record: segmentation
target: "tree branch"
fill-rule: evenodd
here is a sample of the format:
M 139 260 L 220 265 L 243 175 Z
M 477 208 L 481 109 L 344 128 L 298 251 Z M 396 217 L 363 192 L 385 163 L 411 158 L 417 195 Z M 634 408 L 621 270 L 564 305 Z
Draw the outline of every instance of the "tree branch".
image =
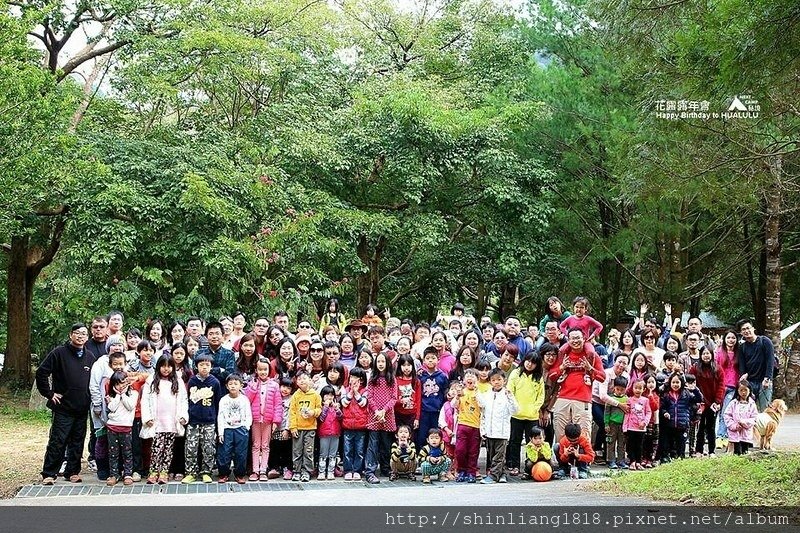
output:
M 100 56 L 110 53 L 131 43 L 131 40 L 124 39 L 117 42 L 103 47 L 92 50 L 83 55 L 78 55 L 67 62 L 61 70 L 61 73 L 58 77 L 58 81 L 61 81 L 78 67 L 87 61 L 99 56 Z

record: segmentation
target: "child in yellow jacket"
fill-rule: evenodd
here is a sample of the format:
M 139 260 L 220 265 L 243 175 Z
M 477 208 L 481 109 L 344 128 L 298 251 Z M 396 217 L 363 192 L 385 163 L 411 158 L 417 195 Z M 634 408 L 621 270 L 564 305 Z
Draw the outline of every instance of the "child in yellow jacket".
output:
M 312 388 L 312 381 L 307 372 L 299 372 L 296 377 L 298 389 L 292 396 L 289 407 L 289 427 L 293 440 L 293 459 L 294 473 L 292 481 L 310 482 L 311 472 L 313 468 L 314 450 L 314 443 L 317 425 L 317 419 L 321 413 L 321 398 L 319 393 Z

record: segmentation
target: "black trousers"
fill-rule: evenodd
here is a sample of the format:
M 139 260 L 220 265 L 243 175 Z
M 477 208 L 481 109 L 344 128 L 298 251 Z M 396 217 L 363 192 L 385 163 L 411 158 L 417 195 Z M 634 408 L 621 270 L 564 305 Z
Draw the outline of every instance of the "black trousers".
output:
M 508 469 L 516 468 L 520 469 L 520 461 L 521 447 L 523 442 L 528 443 L 531 439 L 533 428 L 538 426 L 538 420 L 525 420 L 511 417 L 511 431 L 507 449 L 505 462 Z
M 81 460 L 84 447 L 87 429 L 88 407 L 86 412 L 79 415 L 69 414 L 59 411 L 52 411 L 52 421 L 41 476 L 56 478 L 66 454 L 67 464 L 64 473 L 65 478 L 79 474 L 81 470 Z

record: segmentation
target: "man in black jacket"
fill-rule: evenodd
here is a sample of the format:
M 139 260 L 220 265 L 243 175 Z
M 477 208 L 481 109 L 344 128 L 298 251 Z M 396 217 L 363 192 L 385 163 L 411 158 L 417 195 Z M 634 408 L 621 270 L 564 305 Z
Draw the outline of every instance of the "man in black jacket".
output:
M 53 412 L 53 418 L 42 470 L 43 484 L 50 485 L 54 483 L 66 452 L 67 463 L 63 476 L 74 483 L 81 482 L 80 473 L 83 450 L 87 427 L 87 420 L 91 402 L 88 387 L 91 367 L 95 361 L 94 355 L 84 349 L 88 336 L 88 330 L 84 324 L 74 324 L 71 328 L 69 341 L 61 346 L 57 347 L 47 355 L 36 372 L 36 383 L 38 391 L 48 400 L 47 405 Z M 52 387 L 49 380 L 52 376 Z

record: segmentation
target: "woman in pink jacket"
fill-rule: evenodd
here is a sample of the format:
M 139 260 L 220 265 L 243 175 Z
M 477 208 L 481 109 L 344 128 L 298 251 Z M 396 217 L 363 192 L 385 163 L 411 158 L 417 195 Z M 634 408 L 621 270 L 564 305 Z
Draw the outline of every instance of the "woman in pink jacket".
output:
M 731 401 L 723 414 L 725 424 L 728 430 L 728 434 L 729 442 L 733 443 L 734 447 L 734 454 L 739 455 L 746 454 L 749 449 L 752 445 L 753 437 L 753 429 L 758 415 L 758 411 L 755 403 L 751 396 L 751 392 L 747 381 L 739 382 L 737 393 L 737 398 Z
M 268 481 L 267 470 L 270 448 L 270 439 L 276 427 L 280 425 L 283 419 L 283 413 L 282 400 L 277 380 L 270 379 L 271 367 L 268 359 L 261 357 L 258 361 L 256 369 L 256 376 L 249 383 L 244 392 L 251 405 L 253 423 L 251 428 L 252 446 L 252 471 L 249 481 Z

